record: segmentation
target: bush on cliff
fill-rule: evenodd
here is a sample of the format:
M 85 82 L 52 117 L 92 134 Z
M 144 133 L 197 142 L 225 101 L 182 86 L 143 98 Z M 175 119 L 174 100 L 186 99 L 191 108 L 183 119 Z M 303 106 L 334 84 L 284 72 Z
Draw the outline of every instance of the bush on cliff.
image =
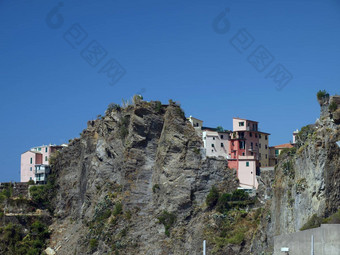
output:
M 219 193 L 218 189 L 214 186 L 213 185 L 209 193 L 206 198 L 206 202 L 207 206 L 211 209 L 217 204 L 219 197 Z

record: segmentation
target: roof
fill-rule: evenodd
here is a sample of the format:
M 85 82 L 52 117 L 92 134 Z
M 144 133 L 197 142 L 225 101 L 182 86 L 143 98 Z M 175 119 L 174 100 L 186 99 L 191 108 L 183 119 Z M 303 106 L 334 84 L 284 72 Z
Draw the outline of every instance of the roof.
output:
M 271 135 L 270 133 L 263 132 L 261 131 L 257 131 L 257 132 L 262 134 Z
M 259 123 L 259 122 L 247 119 L 235 117 L 232 118 L 235 119 L 236 119 L 248 121 L 252 122 Z
M 33 151 L 31 150 L 29 150 L 22 153 L 23 154 L 29 152 L 37 154 L 43 154 L 41 152 Z
M 197 118 L 191 116 L 188 118 L 186 119 L 190 119 L 190 118 L 198 120 L 203 122 L 204 121 Z
M 203 131 L 207 130 L 208 131 L 213 131 L 219 133 L 231 133 L 231 131 L 227 130 L 222 131 L 218 131 L 217 128 L 208 127 L 204 127 L 203 125 L 202 129 Z
M 278 148 L 290 148 L 295 147 L 291 144 L 289 143 L 285 143 L 287 144 L 283 144 L 274 146 L 271 147 Z

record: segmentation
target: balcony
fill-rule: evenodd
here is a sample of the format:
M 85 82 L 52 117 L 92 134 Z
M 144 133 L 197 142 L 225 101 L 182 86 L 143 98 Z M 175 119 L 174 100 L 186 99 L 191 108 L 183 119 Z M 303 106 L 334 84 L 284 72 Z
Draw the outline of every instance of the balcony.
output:
M 49 166 L 45 165 L 36 165 L 35 168 L 35 174 L 46 174 L 50 173 L 50 169 Z
M 34 180 L 36 182 L 43 182 L 47 179 L 46 178 L 45 176 L 38 176 L 40 177 L 35 177 Z
M 259 151 L 258 150 L 258 148 L 250 147 L 252 148 L 248 148 L 248 151 L 255 152 Z

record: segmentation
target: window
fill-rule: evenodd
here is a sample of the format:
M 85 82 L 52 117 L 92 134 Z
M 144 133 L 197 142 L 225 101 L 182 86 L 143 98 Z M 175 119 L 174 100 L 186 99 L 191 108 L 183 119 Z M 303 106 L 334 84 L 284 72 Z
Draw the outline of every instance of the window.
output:
M 261 148 L 261 144 L 259 142 L 259 148 Z
M 30 180 L 32 180 L 32 177 L 30 177 Z
M 258 146 L 257 142 L 256 144 L 256 148 Z
M 265 145 L 265 149 L 267 149 L 267 145 Z
M 265 155 L 266 157 L 267 160 L 267 154 Z
M 259 159 L 261 159 L 261 153 L 259 153 Z
M 243 151 L 242 156 L 245 156 L 245 153 Z
M 33 160 L 33 158 L 30 158 L 30 164 L 32 164 Z
M 45 157 L 45 161 L 48 161 L 48 157 L 46 155 Z
M 249 136 L 252 137 L 252 132 L 251 133 L 250 131 Z
M 214 150 L 211 151 L 214 152 Z
M 48 148 L 46 146 L 45 150 L 46 154 L 48 152 Z
M 255 138 L 257 138 L 257 133 L 255 133 Z
M 253 142 L 251 142 L 251 149 L 253 149 Z
M 41 151 L 41 148 L 38 148 L 38 151 Z
M 244 126 L 244 122 L 239 122 L 239 127 Z
M 251 156 L 253 156 L 253 152 L 251 152 Z
M 214 148 L 214 144 L 210 145 Z
M 32 167 L 30 167 L 30 171 L 32 171 Z
M 215 140 L 215 137 L 213 137 L 213 140 Z
M 223 135 L 219 136 L 222 138 L 220 139 L 223 139 Z
M 224 147 L 224 145 L 225 144 L 221 143 L 221 147 Z
M 275 156 L 278 156 L 279 154 L 279 150 L 277 148 L 275 151 Z
M 266 134 L 265 139 L 266 141 L 268 138 Z
M 261 139 L 261 134 L 259 134 L 259 138 Z
M 239 147 L 240 149 L 244 149 L 245 147 L 245 141 L 240 141 Z
M 249 162 L 246 162 L 246 167 L 249 167 Z

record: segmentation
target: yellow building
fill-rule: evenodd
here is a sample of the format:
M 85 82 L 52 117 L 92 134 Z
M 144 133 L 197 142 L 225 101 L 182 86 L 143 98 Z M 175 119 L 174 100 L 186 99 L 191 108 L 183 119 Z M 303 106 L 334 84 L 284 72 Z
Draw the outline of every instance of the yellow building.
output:
M 285 143 L 287 144 L 283 144 L 275 146 L 270 147 L 269 158 L 270 158 L 269 165 L 271 166 L 275 166 L 277 164 L 277 160 L 282 151 L 283 150 L 285 149 L 295 147 L 290 143 Z
M 259 151 L 259 163 L 260 167 L 268 167 L 269 165 L 269 133 L 261 132 L 260 131 L 258 132 L 259 138 L 259 147 L 258 145 Z

